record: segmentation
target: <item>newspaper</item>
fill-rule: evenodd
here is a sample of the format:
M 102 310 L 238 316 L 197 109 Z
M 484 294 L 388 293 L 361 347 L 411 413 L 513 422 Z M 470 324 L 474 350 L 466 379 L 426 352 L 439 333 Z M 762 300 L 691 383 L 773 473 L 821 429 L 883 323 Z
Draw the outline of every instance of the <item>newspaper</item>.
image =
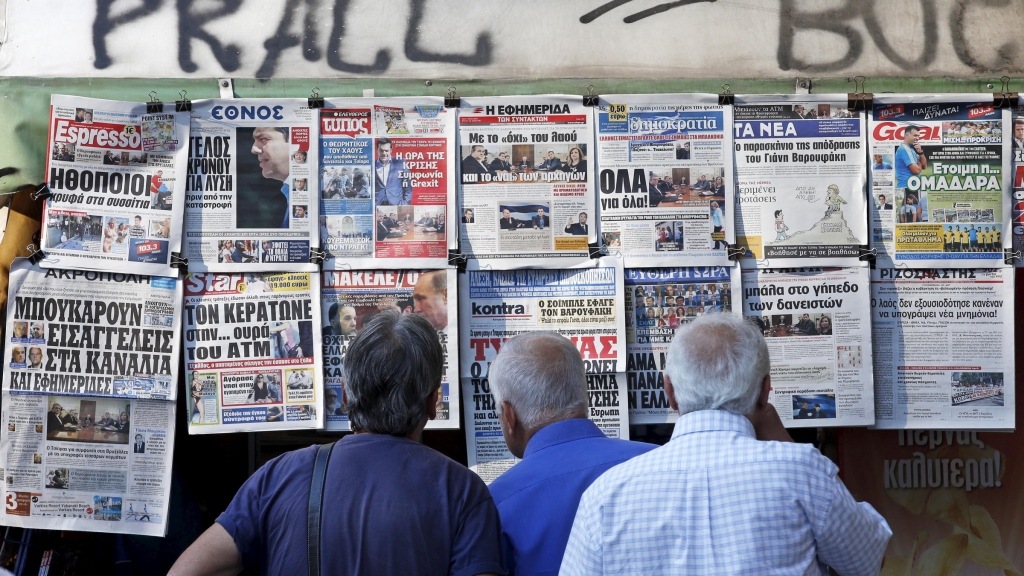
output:
M 837 95 L 780 95 L 742 96 L 736 98 L 734 133 L 737 182 L 737 243 L 746 248 L 742 264 L 761 267 L 838 266 L 862 266 L 859 257 L 868 244 L 868 216 L 865 157 L 867 147 L 864 113 L 849 112 L 847 94 Z
M 457 230 L 453 229 L 455 202 L 455 110 L 445 108 L 440 97 L 340 99 L 326 99 L 327 108 L 320 110 L 320 228 L 321 244 L 329 255 L 324 269 L 352 269 L 426 267 L 447 267 L 449 249 L 457 249 Z
M 991 94 L 954 94 L 950 95 L 920 95 L 876 96 L 870 124 L 871 145 L 872 208 L 871 212 L 872 244 L 882 265 L 903 264 L 913 267 L 991 267 L 1003 265 L 1003 247 L 1012 245 L 1005 232 L 1009 230 L 1010 212 L 1003 205 L 1009 205 L 1012 181 L 1005 176 L 1011 168 L 1010 142 L 1002 137 L 1004 126 L 1010 126 L 1010 110 L 994 108 Z
M 317 266 L 310 261 L 311 250 L 319 246 L 319 203 L 312 190 L 318 190 L 317 111 L 308 108 L 306 99 L 212 99 L 193 102 L 186 191 L 185 252 L 190 270 L 196 272 L 287 271 L 317 271 Z
M 426 424 L 428 429 L 459 429 L 458 350 L 458 328 L 456 298 L 456 269 L 435 270 L 371 271 L 326 271 L 322 273 L 321 306 L 323 317 L 322 341 L 325 418 L 325 429 L 335 431 L 350 431 L 349 419 L 345 411 L 346 397 L 344 389 L 344 356 L 350 342 L 375 314 L 385 309 L 396 309 L 402 312 L 423 314 L 435 327 L 444 350 L 446 363 L 437 405 L 437 417 Z
M 1012 249 L 1015 255 L 1014 262 L 1017 267 L 1024 266 L 1024 98 L 1021 103 L 1011 109 L 1013 119 L 1011 140 L 1013 164 L 1013 176 L 1012 185 L 1013 189 L 1011 219 L 1012 225 Z
M 646 269 L 625 269 L 625 312 L 627 359 L 626 366 L 630 424 L 674 423 L 679 414 L 671 408 L 663 387 L 662 371 L 666 363 L 669 346 L 677 328 L 703 315 L 718 312 L 740 313 L 740 308 L 733 306 L 734 298 L 741 296 L 740 273 L 737 266 Z
M 1015 428 L 1014 348 L 1014 268 L 912 270 L 880 267 L 872 272 L 872 291 L 874 370 L 876 389 L 876 428 L 903 429 L 1011 429 Z
M 316 294 L 319 275 L 315 273 L 256 273 L 234 274 L 199 273 L 188 275 L 184 281 L 185 363 L 189 411 L 188 418 L 190 434 L 322 428 L 323 411 L 318 409 L 322 401 L 321 358 L 317 348 L 321 338 L 319 300 Z
M 591 110 L 583 105 L 580 96 L 547 95 L 468 98 L 462 98 L 459 118 L 460 202 L 459 206 L 461 250 L 471 258 L 468 266 L 507 269 L 529 266 L 553 268 L 592 267 L 587 244 L 596 242 Z
M 2 397 L 4 407 L 0 438 L 6 499 L 5 511 L 0 524 L 35 529 L 70 530 L 161 536 L 166 534 L 170 499 L 175 417 L 175 401 L 98 397 L 12 394 L 4 391 Z
M 771 392 L 769 398 L 787 427 L 871 426 L 875 421 L 872 370 L 871 323 L 866 312 L 870 306 L 869 268 L 857 267 L 778 270 L 746 270 L 742 273 L 743 313 L 764 331 L 771 359 Z
M 147 104 L 87 98 L 55 94 L 51 96 L 49 136 L 47 146 L 47 183 L 53 195 L 45 201 L 40 245 L 47 255 L 42 266 L 49 268 L 97 270 L 168 276 L 178 276 L 171 266 L 170 254 L 181 250 L 181 223 L 183 215 L 189 129 L 188 115 L 166 107 L 164 112 L 147 113 Z
M 18 259 L 12 264 L 4 342 L 3 390 L 23 394 L 77 396 L 101 396 L 174 400 L 177 396 L 182 287 L 179 279 L 110 272 L 45 269 L 33 265 L 26 259 Z
M 596 112 L 599 203 L 602 243 L 610 254 L 621 254 L 625 266 L 730 265 L 726 247 L 735 240 L 733 203 L 732 107 L 719 105 L 717 96 L 710 94 L 660 94 L 656 95 L 602 95 Z
M 472 271 L 460 276 L 461 369 L 466 428 L 468 465 L 488 483 L 515 464 L 516 459 L 507 449 L 487 379 L 489 366 L 505 340 L 519 334 L 534 331 L 555 331 L 572 340 L 579 350 L 586 366 L 589 391 L 589 416 L 609 437 L 628 438 L 625 365 L 620 361 L 625 358 L 623 304 L 623 271 L 617 258 L 601 258 L 597 268 L 499 271 Z

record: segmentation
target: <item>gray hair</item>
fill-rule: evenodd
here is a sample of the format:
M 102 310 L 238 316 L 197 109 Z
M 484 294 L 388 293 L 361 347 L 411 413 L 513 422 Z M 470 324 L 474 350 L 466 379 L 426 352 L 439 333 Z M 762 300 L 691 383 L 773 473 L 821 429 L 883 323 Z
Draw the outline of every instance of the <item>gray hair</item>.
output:
M 696 411 L 720 409 L 739 415 L 748 415 L 754 410 L 764 378 L 770 373 L 769 353 L 764 337 L 753 323 L 739 316 L 728 313 L 716 313 L 703 316 L 680 328 L 670 344 L 664 373 L 672 383 L 681 415 Z
M 438 338 L 437 331 L 424 316 L 417 314 L 402 315 L 396 310 L 386 310 L 375 315 L 351 342 L 344 359 L 345 389 L 347 393 L 347 409 L 353 430 L 398 436 L 407 436 L 415 431 L 426 414 L 428 397 L 440 386 L 444 368 L 444 352 Z
M 503 344 L 488 372 L 489 385 L 499 413 L 502 401 L 508 401 L 519 416 L 525 429 L 534 430 L 556 421 L 586 416 L 588 404 L 588 390 L 584 363 L 580 354 L 570 340 L 554 332 L 532 332 L 515 336 Z

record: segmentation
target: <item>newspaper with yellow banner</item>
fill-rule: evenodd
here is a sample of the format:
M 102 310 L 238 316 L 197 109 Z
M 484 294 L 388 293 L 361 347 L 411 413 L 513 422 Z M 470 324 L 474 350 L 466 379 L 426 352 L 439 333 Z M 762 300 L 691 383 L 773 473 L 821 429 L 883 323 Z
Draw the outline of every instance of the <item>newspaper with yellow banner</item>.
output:
M 184 340 L 189 432 L 194 434 L 291 429 L 315 429 L 323 427 L 323 412 L 320 408 L 323 400 L 319 286 L 319 273 L 194 273 L 186 276 L 184 290 Z
M 870 122 L 870 164 L 872 188 L 871 216 L 872 242 L 880 263 L 905 265 L 915 268 L 953 267 L 968 268 L 1003 266 L 1003 248 L 1011 246 L 1009 205 L 1012 192 L 1010 139 L 1003 134 L 1010 126 L 1010 110 L 995 108 L 990 94 L 950 94 L 946 95 L 898 95 L 876 96 Z

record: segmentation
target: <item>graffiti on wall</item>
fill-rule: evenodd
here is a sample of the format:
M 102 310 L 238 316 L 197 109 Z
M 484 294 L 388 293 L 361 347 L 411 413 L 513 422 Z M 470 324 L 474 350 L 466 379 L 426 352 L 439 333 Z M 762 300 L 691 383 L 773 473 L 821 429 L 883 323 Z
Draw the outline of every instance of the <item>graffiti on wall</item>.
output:
M 691 47 L 686 55 L 659 54 L 660 65 L 671 67 L 676 59 L 689 76 L 767 76 L 859 73 L 922 76 L 1020 73 L 1024 66 L 1016 31 L 1024 18 L 1024 5 L 1005 0 L 843 0 L 824 9 L 814 0 L 679 0 L 673 1 L 623 0 L 552 3 L 541 0 L 509 0 L 500 4 L 455 0 L 76 0 L 9 0 L 8 40 L 0 49 L 0 74 L 19 75 L 47 58 L 53 37 L 40 44 L 36 35 L 54 30 L 37 22 L 42 17 L 70 30 L 67 42 L 90 38 L 89 73 L 116 76 L 140 76 L 125 71 L 139 53 L 139 32 L 160 28 L 163 55 L 148 68 L 158 76 L 225 75 L 262 78 L 309 75 L 313 72 L 353 76 L 550 77 L 594 76 L 644 76 L 651 67 L 650 38 L 658 39 L 655 47 Z M 387 4 L 388 30 L 401 29 L 401 39 L 375 47 L 372 57 L 352 55 L 352 47 L 381 41 L 365 34 L 367 14 Z M 89 75 L 82 61 L 67 62 L 69 50 L 58 46 L 63 61 L 32 75 Z M 545 50 L 568 43 L 576 46 L 571 57 Z M 735 71 L 722 67 L 721 62 L 733 62 Z M 50 3 L 54 11 L 39 6 Z

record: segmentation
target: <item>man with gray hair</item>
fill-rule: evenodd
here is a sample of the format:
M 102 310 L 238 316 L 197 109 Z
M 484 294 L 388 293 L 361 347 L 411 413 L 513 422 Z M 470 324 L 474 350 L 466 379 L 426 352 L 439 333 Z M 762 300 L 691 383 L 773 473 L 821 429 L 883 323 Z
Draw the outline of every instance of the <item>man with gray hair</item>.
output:
M 230 575 L 246 570 L 250 574 L 309 574 L 307 559 L 318 559 L 323 574 L 371 574 L 458 575 L 503 574 L 498 513 L 483 481 L 470 470 L 418 442 L 423 428 L 436 413 L 436 395 L 443 375 L 444 353 L 432 324 L 421 315 L 388 310 L 375 315 L 350 343 L 345 360 L 347 408 L 354 434 L 343 437 L 321 458 L 318 446 L 292 451 L 268 462 L 247 480 L 224 513 L 174 564 L 171 575 Z M 316 511 L 314 467 L 315 458 L 323 496 Z M 320 539 L 310 538 L 310 528 L 319 526 Z
M 878 574 L 891 531 L 884 519 L 866 503 L 857 503 L 837 477 L 838 468 L 811 445 L 793 443 L 768 399 L 771 388 L 769 355 L 766 343 L 755 324 L 732 314 L 709 314 L 678 330 L 669 348 L 663 383 L 671 405 L 680 415 L 669 443 L 612 469 L 595 481 L 581 499 L 560 571 L 563 576 L 603 574 L 828 574 L 827 565 L 843 576 Z
M 588 389 L 583 359 L 570 340 L 554 332 L 532 332 L 516 336 L 504 343 L 489 369 L 488 382 L 496 404 L 503 435 L 510 452 L 522 460 L 489 486 L 500 516 L 506 565 L 511 574 L 553 574 L 558 570 L 580 498 L 586 488 L 606 470 L 630 458 L 654 449 L 654 445 L 607 438 L 597 426 L 588 419 Z

